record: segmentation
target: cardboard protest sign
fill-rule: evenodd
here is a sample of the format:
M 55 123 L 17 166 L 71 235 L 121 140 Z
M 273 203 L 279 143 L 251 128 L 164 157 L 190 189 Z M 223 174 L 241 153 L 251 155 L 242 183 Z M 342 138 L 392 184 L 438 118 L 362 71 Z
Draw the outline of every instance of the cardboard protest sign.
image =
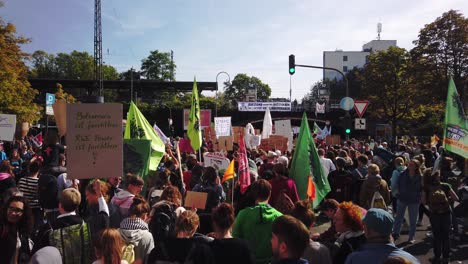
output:
M 72 179 L 103 178 L 121 176 L 123 171 L 123 142 L 121 124 L 122 108 L 122 104 L 67 104 L 67 126 L 68 130 L 66 139 L 67 147 L 68 165 L 67 163 L 68 176 Z
M 216 135 L 219 137 L 220 136 L 230 136 L 232 131 L 231 130 L 231 117 L 215 117 L 214 119 Z
M 200 109 L 200 126 L 202 129 L 206 127 L 210 127 L 211 123 L 211 109 Z M 183 118 L 184 126 L 184 130 L 186 130 L 188 129 L 189 119 L 190 109 L 184 109 L 184 114 Z
M 288 150 L 288 138 L 284 136 L 276 135 L 271 135 L 270 138 L 269 137 L 271 143 L 270 144 L 275 150 L 279 150 L 284 153 L 285 152 Z
M 222 153 L 216 152 L 214 153 L 205 153 L 204 156 L 204 166 L 206 167 L 210 166 L 214 167 L 217 170 L 226 170 L 230 163 L 230 160 L 223 155 Z
M 7 141 L 13 141 L 16 128 L 16 115 L 4 114 L 0 114 L 0 140 Z
M 233 150 L 233 137 L 231 136 L 220 136 L 218 139 L 217 147 L 218 151 L 229 151 Z
M 205 209 L 207 200 L 208 194 L 203 192 L 199 192 L 187 191 L 185 200 L 184 207 L 187 207 L 201 209 Z
M 207 142 L 211 141 L 212 142 L 216 142 L 216 136 L 215 129 L 214 129 L 211 127 L 207 127 L 203 129 L 203 133 L 204 141 Z
M 240 127 L 236 126 L 237 127 L 232 127 L 233 137 L 233 142 L 235 143 L 239 143 L 240 136 L 241 137 L 244 133 L 244 129 L 245 129 L 244 127 Z
M 63 99 L 59 99 L 55 101 L 55 102 L 52 106 L 58 130 L 60 136 L 64 136 L 66 134 L 67 128 L 67 102 Z
M 341 139 L 339 135 L 331 135 L 327 136 L 325 141 L 327 145 L 333 146 L 336 145 L 340 145 L 341 143 Z
M 275 121 L 275 135 L 280 135 L 285 137 L 288 138 L 288 143 L 287 150 L 290 151 L 292 150 L 293 144 L 293 135 L 291 125 L 291 120 L 277 120 L 279 121 Z

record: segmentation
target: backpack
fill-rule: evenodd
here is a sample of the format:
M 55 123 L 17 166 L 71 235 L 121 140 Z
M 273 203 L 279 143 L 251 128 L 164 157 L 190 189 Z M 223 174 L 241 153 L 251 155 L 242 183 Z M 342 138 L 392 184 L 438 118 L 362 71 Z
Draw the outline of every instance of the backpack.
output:
M 175 237 L 175 224 L 177 216 L 175 212 L 175 205 L 171 203 L 167 202 L 162 202 L 155 205 L 153 215 L 150 221 L 149 227 L 152 234 L 153 234 L 154 240 L 158 242 L 163 241 L 170 237 Z
M 122 260 L 126 260 L 129 263 L 133 263 L 135 260 L 135 253 L 134 249 L 135 245 L 131 243 L 125 245 L 122 252 Z
M 289 213 L 293 210 L 294 206 L 294 204 L 290 197 L 287 195 L 284 189 L 283 188 L 280 192 L 279 196 L 276 200 L 276 202 L 274 208 L 280 212 L 284 214 L 288 214 Z
M 379 191 L 375 191 L 371 201 L 369 209 L 370 208 L 379 208 L 384 210 L 388 210 L 385 200 Z
M 91 240 L 91 235 L 89 227 L 87 223 L 83 222 L 83 223 L 62 228 L 54 230 L 52 230 L 49 236 L 49 242 L 50 246 L 56 247 L 59 251 L 61 255 L 64 264 L 85 264 L 92 263 L 92 254 L 93 250 Z
M 47 209 L 53 209 L 58 208 L 58 194 L 59 196 L 57 178 L 50 174 L 41 174 L 38 181 L 38 196 L 39 202 L 42 208 Z
M 432 213 L 441 214 L 446 213 L 450 211 L 450 204 L 447 196 L 445 192 L 442 187 L 443 186 L 437 186 L 433 188 L 432 188 L 428 196 L 428 201 L 429 209 L 430 209 Z

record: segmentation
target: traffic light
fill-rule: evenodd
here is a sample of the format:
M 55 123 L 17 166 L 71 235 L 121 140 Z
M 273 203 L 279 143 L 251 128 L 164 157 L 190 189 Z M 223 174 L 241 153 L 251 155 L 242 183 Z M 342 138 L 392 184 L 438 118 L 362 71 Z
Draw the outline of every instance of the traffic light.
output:
M 350 134 L 351 133 L 351 129 L 347 128 L 346 128 L 345 132 L 346 134 Z
M 295 73 L 295 55 L 291 54 L 290 56 L 289 54 L 289 74 L 292 75 Z

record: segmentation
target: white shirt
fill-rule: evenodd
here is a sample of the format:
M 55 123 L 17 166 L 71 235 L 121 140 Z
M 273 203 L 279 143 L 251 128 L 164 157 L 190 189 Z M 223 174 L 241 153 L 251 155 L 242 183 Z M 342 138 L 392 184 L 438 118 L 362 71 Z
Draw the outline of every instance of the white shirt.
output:
M 331 159 L 325 158 L 321 156 L 320 159 L 320 161 L 322 165 L 322 167 L 326 176 L 328 176 L 329 173 L 335 170 L 336 170 L 336 168 L 334 164 Z

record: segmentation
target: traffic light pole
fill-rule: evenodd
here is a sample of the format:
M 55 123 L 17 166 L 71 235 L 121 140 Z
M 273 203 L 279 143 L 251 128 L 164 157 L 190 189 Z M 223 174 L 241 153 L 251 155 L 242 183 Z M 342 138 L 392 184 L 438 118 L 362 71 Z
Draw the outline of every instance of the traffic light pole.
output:
M 301 67 L 310 68 L 319 69 L 332 70 L 337 72 L 342 75 L 343 79 L 345 80 L 346 90 L 346 97 L 349 97 L 349 95 L 348 80 L 344 73 L 339 70 L 335 68 L 325 67 L 320 66 L 304 65 L 295 64 L 296 67 Z

